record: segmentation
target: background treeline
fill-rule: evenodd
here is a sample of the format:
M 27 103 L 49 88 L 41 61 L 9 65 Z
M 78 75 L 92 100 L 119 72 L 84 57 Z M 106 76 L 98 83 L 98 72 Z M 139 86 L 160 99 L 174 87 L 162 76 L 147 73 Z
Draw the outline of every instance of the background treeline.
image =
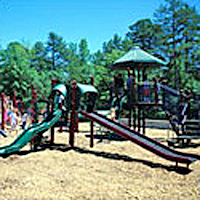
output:
M 177 0 L 166 0 L 164 5 L 162 5 L 153 13 L 153 19 L 142 19 L 129 26 L 129 30 L 123 38 L 116 34 L 108 41 L 104 42 L 101 49 L 94 53 L 90 53 L 86 37 L 82 38 L 78 43 L 68 42 L 65 39 L 54 32 L 49 33 L 48 37 L 46 42 L 37 41 L 33 46 L 17 42 L 11 42 L 6 49 L 0 49 L 0 92 L 3 91 L 8 94 L 12 94 L 15 91 L 24 98 L 30 98 L 30 87 L 32 84 L 39 88 L 43 94 L 48 95 L 51 88 L 51 79 L 57 79 L 66 82 L 73 78 L 80 82 L 87 82 L 89 76 L 95 75 L 95 85 L 100 85 L 105 88 L 108 87 L 111 80 L 111 75 L 117 72 L 112 72 L 109 67 L 114 61 L 123 55 L 134 46 L 138 46 L 152 54 L 168 61 L 169 63 L 166 69 L 162 68 L 150 73 L 150 76 L 166 76 L 169 85 L 177 89 L 189 87 L 196 93 L 200 93 L 200 16 L 196 9 L 181 1 Z

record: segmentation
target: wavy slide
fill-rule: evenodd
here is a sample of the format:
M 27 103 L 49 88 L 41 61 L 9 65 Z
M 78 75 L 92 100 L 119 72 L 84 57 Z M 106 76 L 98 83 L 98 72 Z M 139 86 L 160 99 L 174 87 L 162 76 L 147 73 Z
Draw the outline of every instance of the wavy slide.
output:
M 19 151 L 22 148 L 37 135 L 41 135 L 58 122 L 62 115 L 62 111 L 61 110 L 57 108 L 51 113 L 40 123 L 34 124 L 34 125 L 29 127 L 25 130 L 22 133 L 22 134 L 17 137 L 10 145 L 2 147 L 0 147 L 0 155 L 11 154 L 11 153 Z
M 153 153 L 157 154 L 157 155 L 169 160 L 174 161 L 177 163 L 186 163 L 189 167 L 189 164 L 195 161 L 200 159 L 200 156 L 192 154 L 179 152 L 172 149 L 148 137 L 139 133 L 139 132 L 130 129 L 130 128 L 118 123 L 111 120 L 97 113 L 88 113 L 84 111 L 80 111 L 80 113 L 84 115 L 89 119 L 100 124 L 101 125 L 115 132 L 121 136 L 128 139 Z

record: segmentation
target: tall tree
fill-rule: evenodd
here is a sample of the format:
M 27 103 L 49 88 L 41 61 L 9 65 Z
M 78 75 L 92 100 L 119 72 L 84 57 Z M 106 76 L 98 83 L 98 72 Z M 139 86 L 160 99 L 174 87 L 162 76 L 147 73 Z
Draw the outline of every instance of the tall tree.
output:
M 87 77 L 85 78 L 86 80 L 88 76 L 94 74 L 94 69 L 91 67 L 90 62 L 90 52 L 88 46 L 87 40 L 85 39 L 81 39 L 81 41 L 80 41 L 78 46 L 79 48 L 79 53 L 78 51 L 79 59 L 79 65 L 77 69 L 78 71 L 79 69 L 79 73 L 81 73 L 83 77 Z
M 8 45 L 8 46 L 6 50 L 1 54 L 2 62 L 2 74 L 0 75 L 1 83 L 4 87 L 4 91 L 8 93 L 12 93 L 16 91 L 21 94 L 26 94 L 27 89 L 31 84 L 34 78 L 33 76 L 34 72 L 34 70 L 30 70 L 30 51 L 27 49 L 21 44 L 17 42 L 13 42 Z
M 196 10 L 185 3 L 179 0 L 166 0 L 166 4 L 160 6 L 158 10 L 154 13 L 155 23 L 160 25 L 163 29 L 164 33 L 161 38 L 161 42 L 160 47 L 161 45 L 163 51 L 165 52 L 166 56 L 170 58 L 170 69 L 168 74 L 168 78 L 175 88 L 180 89 L 180 87 L 184 87 L 186 79 L 184 78 L 189 67 L 190 63 L 194 62 L 194 52 L 198 50 L 199 27 L 200 23 L 199 19 L 199 15 L 197 14 Z
M 51 32 L 50 31 L 49 36 L 47 43 L 47 50 L 50 54 L 51 64 L 51 69 L 56 69 L 56 67 L 63 66 L 63 54 L 65 50 L 66 46 L 66 45 L 62 37 L 59 36 L 55 33 Z
M 45 71 L 51 68 L 50 63 L 51 63 L 47 56 L 47 51 L 43 43 L 41 42 L 36 42 L 32 50 L 32 54 L 31 67 L 35 68 L 38 72 L 43 71 Z
M 128 38 L 132 41 L 132 43 L 136 45 L 136 44 L 140 46 L 142 49 L 150 51 L 151 50 L 155 49 L 159 40 L 158 39 L 162 33 L 162 29 L 161 29 L 160 25 L 154 24 L 153 23 L 150 19 L 142 19 L 133 24 L 134 25 L 129 26 L 129 32 L 126 34 Z
M 89 61 L 90 53 L 88 46 L 87 40 L 85 39 L 81 39 L 80 43 L 79 44 L 79 53 L 80 61 L 83 63 L 87 63 Z
M 104 42 L 103 45 L 103 53 L 111 53 L 113 49 L 123 50 L 123 41 L 121 37 L 117 34 L 114 34 L 113 38 L 108 41 L 109 42 Z

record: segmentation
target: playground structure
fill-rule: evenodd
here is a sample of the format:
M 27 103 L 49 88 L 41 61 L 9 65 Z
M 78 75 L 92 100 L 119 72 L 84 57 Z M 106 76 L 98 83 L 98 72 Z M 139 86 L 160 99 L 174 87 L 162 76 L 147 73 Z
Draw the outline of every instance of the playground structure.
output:
M 176 162 L 176 166 L 178 166 L 178 163 L 183 163 L 187 164 L 187 168 L 193 162 L 200 158 L 199 156 L 191 154 L 181 153 L 177 151 L 171 149 L 138 132 L 105 117 L 101 115 L 94 112 L 95 100 L 97 94 L 97 90 L 91 85 L 86 85 L 77 83 L 74 79 L 71 84 L 68 88 L 63 84 L 59 84 L 54 86 L 50 95 L 52 104 L 52 108 L 50 112 L 46 118 L 41 122 L 35 124 L 31 126 L 26 129 L 9 145 L 0 148 L 0 155 L 4 156 L 19 151 L 23 147 L 29 142 L 35 143 L 42 140 L 41 139 L 44 132 L 51 128 L 51 135 L 50 144 L 54 144 L 54 128 L 61 118 L 64 112 L 70 112 L 69 140 L 69 145 L 74 148 L 75 132 L 78 121 L 77 120 L 78 113 L 83 115 L 91 120 L 91 127 L 90 146 L 93 147 L 94 145 L 94 129 L 93 127 L 95 122 L 115 132 L 121 136 L 126 138 L 146 149 L 166 159 Z M 82 106 L 81 95 L 88 93 L 91 95 L 87 95 L 86 104 Z
M 92 85 L 78 84 L 74 82 L 71 87 L 63 84 L 56 84 L 55 81 L 52 81 L 52 92 L 50 96 L 50 100 L 47 104 L 48 109 L 46 111 L 46 115 L 45 119 L 40 122 L 39 123 L 37 118 L 39 114 L 37 110 L 37 96 L 35 91 L 32 92 L 33 96 L 32 97 L 32 104 L 34 112 L 32 112 L 33 117 L 33 125 L 24 130 L 20 136 L 12 143 L 6 147 L 0 148 L 0 154 L 9 154 L 17 151 L 27 144 L 29 141 L 31 144 L 31 146 L 34 150 L 42 141 L 43 137 L 43 133 L 50 129 L 50 144 L 53 144 L 54 142 L 55 127 L 58 126 L 60 127 L 59 131 L 62 132 L 62 127 L 64 122 L 67 121 L 68 114 L 72 108 L 76 110 L 80 107 L 85 109 L 89 111 L 95 102 L 95 97 L 94 93 L 97 93 L 97 91 Z M 71 114 L 71 121 L 75 120 L 75 123 L 70 124 L 70 143 L 73 147 L 73 134 L 71 134 L 76 128 L 77 130 L 78 120 L 77 112 L 75 115 Z M 85 97 L 85 102 L 80 102 L 80 99 L 83 95 L 88 93 L 89 91 L 89 95 Z M 5 125 L 5 121 L 2 116 L 2 124 Z M 76 93 L 76 100 L 73 92 L 74 90 Z M 2 108 L 2 112 L 4 115 L 4 111 Z M 92 97 L 92 100 L 87 99 Z M 2 97 L 2 103 L 4 100 Z M 4 97 L 4 94 L 1 95 Z M 4 108 L 4 105 L 1 106 Z M 73 87 L 75 87 L 73 91 Z M 63 121 L 62 119 L 66 119 Z M 48 108 L 51 107 L 51 109 Z M 1 127 L 4 128 L 6 127 Z
M 138 128 L 139 133 L 142 127 L 142 133 L 145 134 L 145 126 L 146 110 L 154 106 L 158 106 L 160 103 L 158 97 L 157 81 L 155 78 L 154 82 L 150 83 L 147 78 L 147 69 L 152 68 L 157 68 L 161 65 L 166 65 L 167 63 L 149 54 L 138 47 L 133 47 L 130 51 L 120 58 L 113 63 L 112 68 L 114 70 L 125 70 L 128 72 L 127 87 L 126 95 L 127 97 L 126 102 L 124 108 L 129 111 L 129 117 L 128 115 L 129 121 L 129 127 L 133 127 L 134 129 Z M 118 83 L 118 80 L 114 82 Z
M 142 50 L 138 47 L 135 47 L 132 49 L 122 57 L 113 63 L 112 68 L 114 70 L 126 70 L 128 73 L 127 85 L 130 84 L 131 82 L 131 87 L 127 86 L 127 90 L 128 91 L 124 90 L 124 95 L 119 96 L 118 92 L 115 93 L 115 95 L 118 100 L 118 109 L 120 113 L 123 110 L 128 110 L 129 114 L 128 116 L 129 120 L 128 125 L 139 131 L 142 127 L 142 133 L 145 134 L 145 123 L 146 113 L 152 109 L 157 110 L 163 110 L 168 118 L 173 131 L 177 134 L 177 138 L 171 138 L 168 140 L 168 144 L 173 146 L 177 144 L 179 145 L 186 146 L 190 143 L 191 139 L 199 139 L 200 127 L 200 122 L 198 118 L 198 110 L 193 109 L 193 114 L 198 119 L 194 120 L 191 120 L 192 116 L 187 116 L 191 114 L 191 107 L 192 95 L 190 91 L 177 91 L 167 85 L 163 79 L 160 84 L 156 77 L 153 78 L 153 82 L 149 82 L 147 78 L 147 69 L 152 68 L 157 68 L 161 65 L 167 65 L 167 63 L 153 56 Z M 120 80 L 114 80 L 114 88 L 116 84 Z M 197 104 L 194 99 L 192 104 Z M 118 91 L 119 88 L 113 90 Z
M 69 138 L 69 144 L 72 148 L 74 147 L 75 133 L 77 131 L 80 115 L 84 116 L 90 120 L 91 133 L 90 136 L 90 147 L 94 147 L 94 123 L 97 123 L 113 131 L 123 137 L 132 141 L 133 142 L 157 155 L 169 160 L 176 162 L 177 167 L 179 162 L 187 164 L 187 168 L 193 162 L 200 159 L 200 157 L 196 155 L 183 153 L 176 151 L 146 136 L 145 135 L 145 109 L 154 106 L 162 106 L 166 99 L 167 98 L 162 98 L 162 103 L 159 102 L 159 95 L 158 88 L 164 88 L 164 92 L 167 87 L 160 85 L 155 78 L 153 86 L 144 87 L 145 77 L 145 68 L 142 68 L 142 75 L 140 69 L 141 65 L 138 63 L 137 74 L 137 82 L 142 82 L 143 86 L 137 85 L 137 89 L 135 86 L 135 80 L 132 81 L 134 92 L 130 99 L 127 98 L 126 107 L 130 111 L 129 116 L 129 127 L 123 125 L 119 123 L 109 119 L 104 116 L 94 112 L 95 104 L 98 92 L 94 86 L 94 79 L 91 79 L 91 85 L 77 83 L 74 79 L 70 85 L 58 84 L 55 79 L 52 82 L 52 91 L 50 95 L 50 101 L 47 102 L 48 109 L 46 111 L 47 116 L 40 122 L 38 122 L 37 101 L 37 95 L 33 86 L 32 89 L 32 105 L 34 124 L 26 129 L 9 145 L 0 148 L 0 155 L 4 156 L 18 151 L 29 142 L 31 142 L 33 148 L 38 148 L 36 147 L 42 143 L 43 133 L 50 129 L 50 145 L 54 143 L 55 128 L 58 124 L 60 127 L 59 131 L 62 131 L 62 124 L 67 122 L 68 116 L 70 113 Z M 118 101 L 123 103 L 118 104 L 119 108 L 119 113 L 123 108 L 124 101 Z M 143 95 L 147 88 L 149 91 L 145 97 Z M 140 131 L 142 122 L 143 133 L 141 135 Z M 135 75 L 135 70 L 132 69 L 132 74 Z M 4 122 L 2 117 L 2 127 L 3 129 Z M 2 102 L 4 102 L 4 97 L 2 93 Z M 4 107 L 2 104 L 2 112 Z M 130 129 L 132 125 L 134 129 Z M 136 132 L 136 127 L 139 129 Z M 161 63 L 158 60 L 156 62 Z M 131 73 L 129 69 L 129 74 Z M 136 121 L 138 121 L 136 125 Z

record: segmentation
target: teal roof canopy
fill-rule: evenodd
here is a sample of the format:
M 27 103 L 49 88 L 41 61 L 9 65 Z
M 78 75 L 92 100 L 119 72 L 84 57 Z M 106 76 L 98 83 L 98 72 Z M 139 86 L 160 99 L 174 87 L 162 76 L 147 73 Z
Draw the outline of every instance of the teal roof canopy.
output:
M 63 94 L 63 95 L 65 98 L 67 94 L 67 90 L 65 85 L 63 84 L 59 84 L 55 86 L 54 86 L 52 91 L 56 91 L 56 90 Z
M 77 83 L 78 88 L 80 89 L 81 93 L 85 93 L 89 92 L 98 93 L 97 89 L 92 85 L 84 84 Z
M 134 68 L 138 69 L 141 68 L 154 67 L 158 67 L 162 65 L 167 65 L 167 62 L 164 61 L 148 53 L 137 46 L 135 46 L 123 56 L 114 62 L 112 66 L 112 69 L 127 69 L 128 67 L 133 69 Z

